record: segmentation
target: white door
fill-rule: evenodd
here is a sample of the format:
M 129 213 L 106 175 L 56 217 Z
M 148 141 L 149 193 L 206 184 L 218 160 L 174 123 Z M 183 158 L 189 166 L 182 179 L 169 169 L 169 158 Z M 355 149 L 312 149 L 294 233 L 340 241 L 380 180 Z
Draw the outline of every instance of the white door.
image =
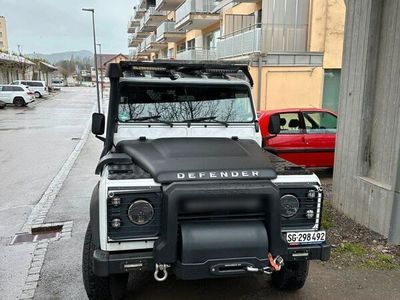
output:
M 3 86 L 1 93 L 3 98 L 2 101 L 6 103 L 13 103 L 13 87 L 11 86 Z

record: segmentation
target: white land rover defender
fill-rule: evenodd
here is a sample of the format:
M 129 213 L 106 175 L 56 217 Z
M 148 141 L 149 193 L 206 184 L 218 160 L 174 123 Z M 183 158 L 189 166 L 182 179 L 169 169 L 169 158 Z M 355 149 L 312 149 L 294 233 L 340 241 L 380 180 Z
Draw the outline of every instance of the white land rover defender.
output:
M 204 62 L 196 63 L 171 61 L 167 62 L 124 62 L 109 65 L 108 74 L 111 84 L 106 137 L 99 137 L 105 132 L 105 118 L 103 114 L 93 113 L 92 132 L 105 143 L 96 172 L 101 177 L 93 192 L 90 208 L 90 218 L 83 250 L 83 275 L 85 288 L 90 299 L 106 299 L 117 298 L 124 292 L 129 275 L 134 282 L 144 275 L 150 274 L 158 281 L 164 281 L 171 273 L 181 279 L 197 279 L 247 275 L 257 273 L 271 275 L 273 285 L 279 289 L 298 289 L 303 286 L 307 277 L 310 259 L 329 260 L 330 247 L 326 242 L 326 233 L 320 229 L 323 196 L 318 176 L 262 150 L 260 131 L 251 96 L 252 80 L 246 64 L 233 64 Z M 272 119 L 269 132 L 279 132 L 280 120 Z

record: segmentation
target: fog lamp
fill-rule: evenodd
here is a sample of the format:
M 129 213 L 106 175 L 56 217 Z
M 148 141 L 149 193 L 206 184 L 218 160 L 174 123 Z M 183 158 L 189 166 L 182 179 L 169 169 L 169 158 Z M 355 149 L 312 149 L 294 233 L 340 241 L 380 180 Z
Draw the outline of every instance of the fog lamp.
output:
M 118 229 L 121 225 L 121 220 L 119 218 L 116 218 L 112 219 L 111 223 L 111 227 L 116 229 L 117 227 Z
M 121 203 L 121 198 L 117 197 L 115 197 L 111 199 L 111 203 L 114 207 L 118 207 Z
M 312 219 L 313 218 L 315 213 L 314 212 L 313 210 L 308 210 L 307 209 L 306 214 L 307 219 Z
M 136 225 L 144 225 L 148 223 L 153 219 L 154 213 L 154 209 L 153 207 L 148 201 L 144 200 L 137 200 L 130 205 L 128 209 L 128 216 L 131 222 L 135 224 Z
M 307 196 L 309 199 L 314 199 L 317 195 L 317 194 L 316 190 L 309 190 Z
M 288 194 L 286 195 L 285 195 L 280 198 L 281 202 L 281 216 L 288 218 L 292 217 L 298 212 L 299 206 L 300 205 L 299 202 L 298 198 L 293 195 Z

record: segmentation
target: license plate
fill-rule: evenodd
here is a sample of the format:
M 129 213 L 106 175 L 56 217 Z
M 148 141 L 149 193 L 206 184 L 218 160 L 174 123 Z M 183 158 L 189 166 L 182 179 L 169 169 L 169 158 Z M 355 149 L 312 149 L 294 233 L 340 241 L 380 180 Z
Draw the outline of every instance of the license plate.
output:
M 316 231 L 312 232 L 288 232 L 286 236 L 287 242 L 290 244 L 298 244 L 317 243 L 321 243 L 325 241 L 326 239 L 326 232 L 324 231 Z

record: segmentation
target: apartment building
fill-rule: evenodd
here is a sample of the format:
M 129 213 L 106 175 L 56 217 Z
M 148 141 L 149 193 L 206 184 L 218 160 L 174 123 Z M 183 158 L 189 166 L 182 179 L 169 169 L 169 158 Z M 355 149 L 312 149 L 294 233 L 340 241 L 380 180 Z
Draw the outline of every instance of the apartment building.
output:
M 1 16 L 0 17 L 0 51 L 4 52 L 8 52 L 8 41 L 7 32 L 6 21 L 5 17 Z
M 131 58 L 139 60 L 171 59 L 184 60 L 206 60 L 247 61 L 255 83 L 253 93 L 256 104 L 259 110 L 287 107 L 325 107 L 336 111 L 338 104 L 344 30 L 345 7 L 344 0 L 254 0 L 240 1 L 224 0 L 220 1 L 210 0 L 140 0 L 139 4 L 134 10 L 128 25 L 129 40 L 128 45 L 131 49 Z

